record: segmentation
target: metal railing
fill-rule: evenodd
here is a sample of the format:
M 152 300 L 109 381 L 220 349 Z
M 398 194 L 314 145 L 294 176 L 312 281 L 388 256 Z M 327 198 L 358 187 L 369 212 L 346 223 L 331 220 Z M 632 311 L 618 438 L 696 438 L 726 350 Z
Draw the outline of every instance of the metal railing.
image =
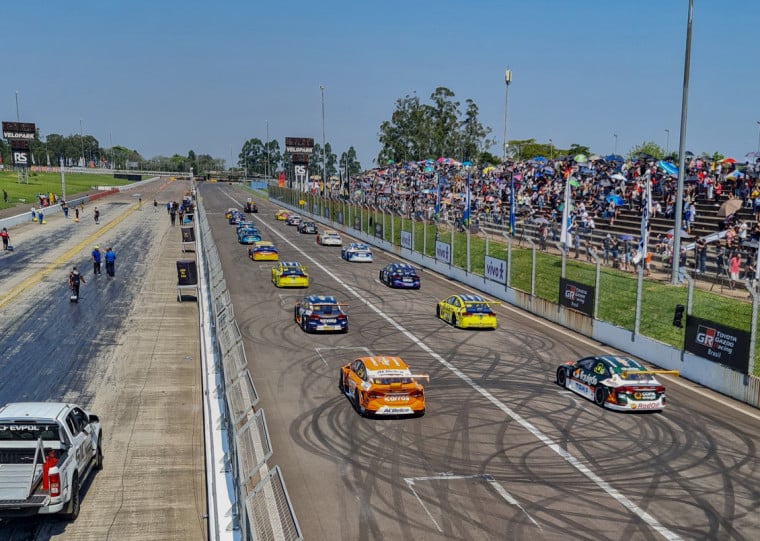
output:
M 263 408 L 258 408 L 259 396 L 249 369 L 241 334 L 235 318 L 232 300 L 226 285 L 218 252 L 213 240 L 203 205 L 199 202 L 196 214 L 203 262 L 201 276 L 208 286 L 210 319 L 209 324 L 213 347 L 213 363 L 220 376 L 216 381 L 214 390 L 221 403 L 220 416 L 214 428 L 226 434 L 224 449 L 216 449 L 221 455 L 226 451 L 223 462 L 226 474 L 232 488 L 232 495 L 220 495 L 231 499 L 232 525 L 224 525 L 217 519 L 217 532 L 209 531 L 213 539 L 225 538 L 231 529 L 236 531 L 241 539 L 292 541 L 303 539 L 285 484 L 281 469 L 276 465 L 270 468 L 269 463 L 273 452 Z M 209 506 L 221 504 L 215 494 L 209 494 Z M 228 515 L 227 509 L 217 509 L 216 513 L 208 513 L 217 517 Z M 216 486 L 217 492 L 227 488 Z

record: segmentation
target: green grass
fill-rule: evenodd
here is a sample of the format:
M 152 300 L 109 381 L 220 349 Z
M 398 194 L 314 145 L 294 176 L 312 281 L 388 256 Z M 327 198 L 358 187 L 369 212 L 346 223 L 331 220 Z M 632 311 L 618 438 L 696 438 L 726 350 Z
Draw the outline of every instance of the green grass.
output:
M 9 208 L 19 203 L 32 204 L 38 204 L 37 194 L 47 194 L 53 191 L 59 198 L 62 193 L 61 173 L 28 173 L 28 183 L 19 183 L 17 174 L 10 171 L 0 171 L 0 190 L 5 189 L 8 195 L 8 203 L 4 203 L 0 197 L 0 208 Z M 71 173 L 65 173 L 65 180 L 67 198 L 73 195 L 87 192 L 96 186 L 103 185 L 115 186 L 128 184 L 131 182 L 123 179 L 115 179 L 110 175 Z

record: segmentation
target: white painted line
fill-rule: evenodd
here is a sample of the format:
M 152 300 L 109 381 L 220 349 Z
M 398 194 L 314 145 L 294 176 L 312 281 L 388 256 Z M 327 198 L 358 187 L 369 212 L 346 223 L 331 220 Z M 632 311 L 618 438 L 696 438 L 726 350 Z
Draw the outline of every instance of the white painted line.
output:
M 483 474 L 486 480 L 494 489 L 500 495 L 509 503 L 519 508 L 522 513 L 526 515 L 531 522 L 540 530 L 542 530 L 541 526 L 533 518 L 510 493 L 489 474 Z
M 407 481 L 407 485 L 414 495 L 424 510 L 439 532 L 443 533 L 442 529 L 430 512 L 429 510 L 420 497 L 414 489 L 413 484 Z
M 338 283 L 352 295 L 383 319 L 391 326 L 395 328 L 421 349 L 480 394 L 488 401 L 521 426 L 546 446 L 633 514 L 638 517 L 652 529 L 670 541 L 680 541 L 681 537 L 666 528 L 654 517 L 636 504 L 596 474 L 580 460 L 556 443 L 535 426 L 499 400 L 487 390 L 437 353 L 419 338 L 369 301 L 362 297 L 360 293 L 342 280 L 336 275 L 260 218 L 262 224 Z
M 367 356 L 373 356 L 371 352 L 368 348 L 359 346 L 337 346 L 333 347 L 320 347 L 314 348 L 322 361 L 327 368 L 328 364 L 321 352 L 323 351 L 332 350 L 350 350 L 354 349 L 364 351 Z

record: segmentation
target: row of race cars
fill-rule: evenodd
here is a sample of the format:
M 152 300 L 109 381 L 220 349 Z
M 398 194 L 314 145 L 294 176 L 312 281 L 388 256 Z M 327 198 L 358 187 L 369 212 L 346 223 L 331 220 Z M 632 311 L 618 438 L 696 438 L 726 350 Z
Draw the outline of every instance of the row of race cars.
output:
M 556 384 L 594 402 L 601 407 L 621 411 L 662 411 L 666 405 L 665 386 L 655 376 L 659 374 L 679 374 L 675 371 L 651 370 L 629 357 L 617 355 L 593 355 L 562 364 L 556 371 Z M 371 356 L 358 358 L 340 368 L 339 387 L 360 414 L 422 416 L 425 412 L 425 391 L 420 381 L 428 377 L 423 374 L 415 375 L 402 359 L 395 356 Z M 477 294 L 461 294 L 450 295 L 436 304 L 436 316 L 454 327 L 465 329 L 497 329 L 497 318 L 492 306 L 501 304 Z M 293 318 L 304 332 L 348 332 L 349 324 L 346 305 L 331 295 L 306 295 L 294 305 Z M 372 249 L 364 243 L 353 242 L 344 247 L 340 234 L 330 229 L 322 231 L 316 224 L 286 210 L 275 213 L 275 219 L 296 227 L 300 233 L 316 235 L 317 244 L 325 246 L 341 246 L 341 259 L 349 262 L 373 262 Z M 257 231 L 241 235 L 240 230 L 257 229 L 235 209 L 229 209 L 227 215 L 231 223 L 237 224 L 239 242 L 246 243 L 248 238 L 256 238 L 249 249 L 249 258 L 278 260 L 278 254 L 271 242 L 263 241 Z M 412 265 L 400 261 L 385 265 L 379 272 L 379 280 L 388 287 L 402 289 L 420 289 L 420 276 Z M 279 261 L 271 270 L 273 284 L 278 288 L 289 287 L 306 288 L 310 285 L 306 267 L 295 261 Z

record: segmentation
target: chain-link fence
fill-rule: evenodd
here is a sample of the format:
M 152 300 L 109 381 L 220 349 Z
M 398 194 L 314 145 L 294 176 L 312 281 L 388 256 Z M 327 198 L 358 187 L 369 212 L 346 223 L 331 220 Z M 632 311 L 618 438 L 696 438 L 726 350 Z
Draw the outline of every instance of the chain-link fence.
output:
M 249 369 L 241 334 L 234 316 L 232 301 L 223 274 L 219 255 L 213 239 L 203 206 L 199 203 L 196 215 L 202 248 L 199 252 L 204 260 L 207 274 L 202 277 L 210 287 L 212 318 L 211 322 L 215 364 L 222 376 L 217 382 L 216 394 L 223 397 L 222 427 L 227 435 L 225 466 L 234 490 L 234 527 L 238 528 L 243 539 L 289 541 L 303 539 L 287 492 L 281 470 L 278 466 L 269 467 L 268 462 L 272 455 L 272 447 L 263 409 L 257 409 L 259 398 Z

